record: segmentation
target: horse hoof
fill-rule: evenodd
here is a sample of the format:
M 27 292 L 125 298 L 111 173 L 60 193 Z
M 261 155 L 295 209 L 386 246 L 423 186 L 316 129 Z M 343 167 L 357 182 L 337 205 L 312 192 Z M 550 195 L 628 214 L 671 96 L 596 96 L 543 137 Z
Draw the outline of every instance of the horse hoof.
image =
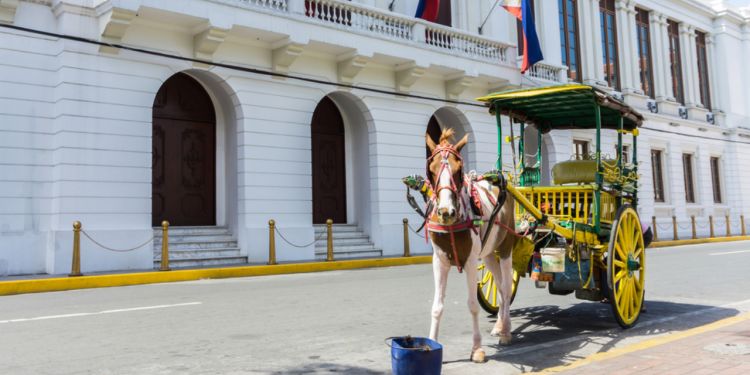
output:
M 471 358 L 472 362 L 477 363 L 484 363 L 485 361 L 485 353 L 482 348 L 475 350 L 471 353 Z
M 500 329 L 496 328 L 493 328 L 490 333 L 491 336 L 494 337 L 499 337 L 500 335 Z
M 503 345 L 509 345 L 511 342 L 511 335 L 509 334 L 501 334 L 500 337 L 500 344 Z

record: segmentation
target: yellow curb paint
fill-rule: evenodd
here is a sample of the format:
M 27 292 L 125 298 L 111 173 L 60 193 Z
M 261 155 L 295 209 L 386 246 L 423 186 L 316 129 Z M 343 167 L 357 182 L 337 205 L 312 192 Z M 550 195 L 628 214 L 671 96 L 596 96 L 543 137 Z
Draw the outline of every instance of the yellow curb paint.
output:
M 403 258 L 385 258 L 290 264 L 265 265 L 219 268 L 148 272 L 55 278 L 18 280 L 0 282 L 0 296 L 20 294 L 95 288 L 136 285 L 210 279 L 302 273 L 398 266 L 430 263 L 433 256 L 414 256 Z
M 629 345 L 621 348 L 617 348 L 606 352 L 597 353 L 585 358 L 573 362 L 569 364 L 545 369 L 539 372 L 535 372 L 530 374 L 546 374 L 566 371 L 582 367 L 595 362 L 599 362 L 646 349 L 676 341 L 704 333 L 716 330 L 745 321 L 750 320 L 750 313 L 740 315 L 723 319 L 718 321 L 681 332 L 658 337 Z
M 649 247 L 650 248 L 670 247 L 675 246 L 695 244 L 716 243 L 742 241 L 750 240 L 750 236 L 736 236 L 732 237 L 718 237 L 712 238 L 692 239 L 680 240 L 658 241 L 651 243 Z

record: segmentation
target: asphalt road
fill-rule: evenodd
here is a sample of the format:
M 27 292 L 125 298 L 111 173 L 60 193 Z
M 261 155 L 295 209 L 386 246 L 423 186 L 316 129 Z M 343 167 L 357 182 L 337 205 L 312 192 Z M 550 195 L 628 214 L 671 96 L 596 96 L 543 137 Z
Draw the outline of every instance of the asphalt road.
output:
M 0 297 L 0 374 L 191 374 L 390 373 L 390 353 L 384 338 L 409 334 L 422 337 L 428 334 L 432 291 L 431 265 L 420 265 L 393 268 L 161 284 Z M 524 278 L 512 309 L 514 343 L 502 347 L 488 334 L 495 319 L 485 314 L 479 316 L 488 363 L 476 365 L 468 361 L 471 342 L 470 316 L 466 308 L 466 281 L 453 269 L 450 277 L 440 340 L 445 345 L 443 370 L 447 374 L 513 374 L 563 364 L 592 354 L 675 331 L 680 331 L 750 310 L 750 241 L 649 250 L 647 257 L 646 310 L 635 328 L 624 331 L 615 322 L 609 305 L 576 300 L 573 296 L 553 296 Z

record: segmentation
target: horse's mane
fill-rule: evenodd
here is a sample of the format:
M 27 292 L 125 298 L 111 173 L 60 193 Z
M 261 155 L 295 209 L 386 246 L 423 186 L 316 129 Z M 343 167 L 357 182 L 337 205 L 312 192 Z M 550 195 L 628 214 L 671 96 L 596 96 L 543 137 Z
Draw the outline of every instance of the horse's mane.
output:
M 455 132 L 453 128 L 448 128 L 443 130 L 438 144 L 449 143 L 454 139 Z

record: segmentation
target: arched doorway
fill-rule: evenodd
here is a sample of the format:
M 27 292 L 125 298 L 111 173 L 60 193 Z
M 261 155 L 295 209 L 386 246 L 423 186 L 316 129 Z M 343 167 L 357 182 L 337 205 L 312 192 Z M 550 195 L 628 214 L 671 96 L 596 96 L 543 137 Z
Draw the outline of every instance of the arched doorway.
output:
M 346 190 L 346 166 L 344 122 L 341 113 L 333 100 L 326 96 L 318 104 L 313 115 L 311 126 L 312 172 L 313 207 L 313 224 L 325 223 L 327 219 L 332 219 L 334 223 L 347 223 Z
M 207 226 L 216 224 L 216 196 L 215 192 L 216 164 L 216 118 L 214 108 L 209 95 L 197 81 L 184 73 L 178 73 L 167 80 L 159 90 L 154 101 L 152 117 L 153 138 L 152 155 L 152 225 L 160 227 L 162 220 L 168 220 L 172 226 Z
M 428 123 L 426 134 L 430 137 L 435 144 L 438 144 L 440 138 L 442 134 L 442 130 L 438 122 L 437 118 L 433 115 L 430 119 Z M 431 156 L 429 148 L 425 144 L 426 152 L 427 157 Z
M 427 126 L 426 133 L 437 144 L 442 134 L 442 130 L 451 127 L 454 131 L 453 141 L 456 142 L 471 132 L 469 123 L 465 116 L 457 109 L 450 107 L 443 107 L 434 112 L 429 121 Z M 468 146 L 462 149 L 461 154 L 466 170 L 473 168 L 471 154 L 473 153 L 475 140 L 470 136 Z M 429 149 L 426 148 L 426 153 L 428 157 L 430 156 Z

